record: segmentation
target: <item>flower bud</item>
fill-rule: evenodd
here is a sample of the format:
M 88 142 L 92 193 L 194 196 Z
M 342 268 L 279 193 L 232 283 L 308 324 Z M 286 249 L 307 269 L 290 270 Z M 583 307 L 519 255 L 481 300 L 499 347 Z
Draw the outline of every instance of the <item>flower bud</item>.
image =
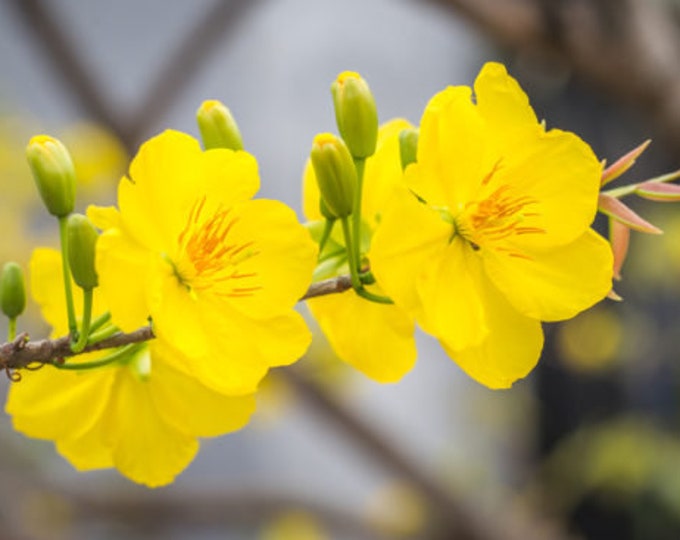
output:
M 0 277 L 0 306 L 3 312 L 8 318 L 13 319 L 17 317 L 24 311 L 26 303 L 26 297 L 23 273 L 21 268 L 16 262 L 8 262 L 3 267 Z
M 342 140 L 330 133 L 322 133 L 315 137 L 310 155 L 320 193 L 326 207 L 324 217 L 342 218 L 351 215 L 357 182 L 356 170 L 352 158 L 347 147 Z
M 352 156 L 356 158 L 367 158 L 375 152 L 378 134 L 378 116 L 374 98 L 367 83 L 358 73 L 346 71 L 338 75 L 331 87 L 335 110 L 336 120 L 339 131 L 350 151 Z
M 98 278 L 95 267 L 95 247 L 98 236 L 97 232 L 88 218 L 80 214 L 74 214 L 69 216 L 67 224 L 68 250 L 68 258 L 73 278 L 76 284 L 85 290 L 90 290 L 94 288 L 98 285 Z
M 45 135 L 37 135 L 30 140 L 26 150 L 26 155 L 37 186 L 44 203 L 49 213 L 57 217 L 65 217 L 73 211 L 75 200 L 76 179 L 74 166 L 70 155 L 67 149 L 58 139 Z
M 322 196 L 319 200 L 319 209 L 322 216 L 327 220 L 335 220 L 336 216 L 329 210 Z
M 417 161 L 417 148 L 419 133 L 417 129 L 413 128 L 401 130 L 399 135 L 400 157 L 402 170 L 405 170 L 408 165 Z
M 218 100 L 207 100 L 202 103 L 196 114 L 197 121 L 205 149 L 224 148 L 235 150 L 243 150 L 243 145 L 242 138 L 238 127 L 229 109 Z

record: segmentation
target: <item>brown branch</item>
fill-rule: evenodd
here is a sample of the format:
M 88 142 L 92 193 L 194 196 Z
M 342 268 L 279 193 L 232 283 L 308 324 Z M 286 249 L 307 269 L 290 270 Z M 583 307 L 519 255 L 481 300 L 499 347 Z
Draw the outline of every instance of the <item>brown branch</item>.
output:
M 330 294 L 341 293 L 352 288 L 351 279 L 349 275 L 344 275 L 328 279 L 312 284 L 306 293 L 301 297 L 300 301 L 316 297 Z
M 53 364 L 62 362 L 65 357 L 75 356 L 70 347 L 70 338 L 66 336 L 56 339 L 46 339 L 34 341 L 28 341 L 28 334 L 22 333 L 13 341 L 0 345 L 0 366 L 6 370 L 14 370 L 24 368 L 33 364 Z M 99 342 L 86 346 L 82 353 L 113 348 L 150 340 L 155 337 L 151 327 L 143 327 L 133 332 L 127 333 L 119 332 Z M 343 275 L 312 284 L 301 300 L 332 294 L 341 293 L 351 288 L 351 281 L 349 276 Z

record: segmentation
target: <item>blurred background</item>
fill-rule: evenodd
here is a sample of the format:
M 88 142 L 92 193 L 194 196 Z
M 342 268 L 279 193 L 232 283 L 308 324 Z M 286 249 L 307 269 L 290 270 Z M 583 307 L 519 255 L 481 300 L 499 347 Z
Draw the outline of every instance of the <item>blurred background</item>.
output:
M 78 475 L 48 444 L 13 433 L 8 416 L 0 418 L 0 539 L 237 539 L 298 540 L 385 538 L 459 539 L 680 539 L 680 447 L 678 414 L 680 337 L 680 207 L 627 200 L 639 213 L 666 232 L 660 237 L 632 233 L 630 255 L 616 290 L 624 302 L 605 301 L 571 321 L 546 327 L 547 343 L 539 368 L 509 391 L 491 392 L 468 379 L 428 336 L 419 336 L 419 360 L 415 369 L 396 385 L 378 385 L 339 364 L 320 335 L 309 353 L 288 376 L 274 373 L 265 382 L 255 420 L 239 433 L 204 442 L 197 458 L 172 486 L 152 491 L 132 484 L 111 470 Z M 168 127 L 198 135 L 193 114 L 203 99 L 219 99 L 229 106 L 239 123 L 247 149 L 259 159 L 263 197 L 281 199 L 299 212 L 301 175 L 314 134 L 335 129 L 329 86 L 339 71 L 357 70 L 371 83 L 382 122 L 399 115 L 417 124 L 428 98 L 448 85 L 471 84 L 484 61 L 502 61 L 520 82 L 546 124 L 576 132 L 589 142 L 598 156 L 610 162 L 650 137 L 654 143 L 621 182 L 639 181 L 678 168 L 680 141 L 680 3 L 674 0 L 246 0 L 89 0 L 0 0 L 0 263 L 13 258 L 25 266 L 35 245 L 57 245 L 56 231 L 45 217 L 23 156 L 29 136 L 43 131 L 61 138 L 73 153 L 79 177 L 79 210 L 91 203 L 113 204 L 117 181 L 141 142 Z M 32 335 L 42 338 L 48 330 L 33 310 Z

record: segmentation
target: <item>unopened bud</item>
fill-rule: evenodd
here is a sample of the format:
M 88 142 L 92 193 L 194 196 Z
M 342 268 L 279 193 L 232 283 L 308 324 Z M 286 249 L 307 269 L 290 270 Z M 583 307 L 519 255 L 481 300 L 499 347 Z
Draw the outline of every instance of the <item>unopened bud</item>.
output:
M 67 149 L 58 139 L 45 135 L 37 135 L 30 140 L 26 150 L 26 155 L 37 186 L 44 203 L 50 214 L 59 217 L 65 217 L 73 211 L 75 200 L 76 179 L 74 166 L 70 155 Z
M 417 161 L 417 148 L 419 133 L 417 129 L 413 128 L 409 128 L 401 131 L 399 135 L 400 157 L 402 170 L 405 170 L 408 165 Z
M 218 100 L 208 100 L 203 102 L 197 111 L 196 116 L 204 147 L 206 150 L 216 148 L 225 148 L 235 150 L 243 150 L 243 145 L 242 138 L 238 126 L 233 117 L 229 109 Z
M 350 151 L 352 156 L 356 158 L 367 158 L 375 152 L 378 134 L 378 118 L 375 100 L 367 83 L 358 73 L 346 71 L 339 74 L 331 87 L 335 110 L 336 120 L 339 131 Z
M 8 318 L 13 319 L 17 317 L 24 311 L 26 303 L 26 297 L 24 279 L 23 273 L 21 268 L 16 262 L 9 262 L 4 265 L 0 278 L 0 304 L 2 311 Z
M 320 196 L 319 203 L 319 210 L 323 217 L 327 220 L 335 220 L 336 216 L 329 210 L 323 198 L 321 197 Z
M 69 217 L 67 225 L 68 249 L 68 258 L 73 278 L 76 284 L 85 290 L 90 290 L 94 288 L 98 285 L 98 278 L 95 267 L 95 247 L 98 236 L 97 232 L 88 218 L 80 214 L 74 214 Z
M 326 207 L 324 217 L 341 218 L 349 216 L 352 212 L 354 197 L 357 184 L 357 176 L 353 160 L 347 147 L 342 140 L 330 133 L 322 133 L 315 137 L 310 155 L 320 193 Z

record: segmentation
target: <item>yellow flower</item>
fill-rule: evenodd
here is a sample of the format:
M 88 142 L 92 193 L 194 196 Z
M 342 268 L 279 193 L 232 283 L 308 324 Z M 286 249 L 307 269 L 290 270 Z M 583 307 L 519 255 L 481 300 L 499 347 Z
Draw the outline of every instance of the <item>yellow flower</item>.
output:
M 79 471 L 114 467 L 131 480 L 153 487 L 170 483 L 192 460 L 198 449 L 197 437 L 217 436 L 244 427 L 255 407 L 254 396 L 229 397 L 219 394 L 173 368 L 167 360 L 178 355 L 159 340 L 133 346 L 133 351 L 110 364 L 94 369 L 71 371 L 46 366 L 38 371 L 22 371 L 22 380 L 11 385 L 5 410 L 12 416 L 14 428 L 28 436 L 54 441 L 59 452 Z M 50 249 L 36 249 L 31 260 L 31 289 L 45 319 L 53 328 L 53 336 L 62 336 L 68 331 L 61 268 L 60 253 Z M 90 362 L 104 358 L 106 351 L 89 353 L 72 359 L 68 363 Z M 105 305 L 99 291 L 94 289 L 94 315 L 105 313 Z M 74 287 L 76 306 L 81 304 L 82 294 L 79 288 Z
M 555 129 L 548 131 L 537 120 L 523 91 L 501 64 L 487 63 L 475 82 L 475 101 L 468 86 L 450 87 L 431 98 L 422 118 L 417 159 L 405 172 L 406 186 L 384 213 L 369 254 L 373 271 L 388 296 L 415 316 L 422 329 L 438 338 L 446 350 L 471 377 L 492 388 L 507 387 L 533 369 L 541 352 L 543 336 L 540 322 L 567 319 L 602 299 L 611 288 L 612 255 L 606 241 L 589 228 L 597 208 L 601 166 L 589 146 L 573 134 Z
M 183 354 L 182 361 L 174 362 L 174 367 L 199 378 L 203 383 L 220 392 L 234 395 L 252 393 L 269 367 L 294 363 L 305 351 L 311 339 L 307 327 L 293 307 L 308 287 L 316 260 L 316 248 L 307 231 L 297 221 L 294 212 L 279 201 L 250 199 L 260 187 L 255 159 L 246 152 L 223 149 L 201 150 L 197 141 L 187 135 L 168 130 L 145 143 L 131 164 L 130 174 L 119 183 L 118 200 L 120 209 L 90 207 L 88 214 L 94 223 L 105 231 L 97 243 L 97 266 L 101 287 L 115 323 L 126 332 L 146 324 L 150 315 L 155 333 Z
M 371 302 L 360 297 L 351 289 L 340 294 L 335 294 L 307 300 L 308 306 L 339 358 L 343 360 L 378 382 L 393 382 L 399 379 L 412 368 L 416 358 L 413 318 L 398 306 Z M 380 213 L 401 178 L 398 137 L 401 130 L 411 127 L 405 120 L 394 120 L 381 127 L 376 153 L 366 161 L 362 210 L 363 228 L 367 237 L 365 243 L 380 219 Z M 340 227 L 336 225 L 329 249 L 324 250 L 320 267 L 315 279 L 323 279 L 348 272 L 344 243 L 340 234 Z M 319 208 L 319 193 L 313 168 L 309 163 L 304 176 L 304 211 L 309 220 L 322 220 Z M 370 291 L 381 294 L 378 286 L 368 286 Z M 333 251 L 339 251 L 341 255 L 333 256 Z

